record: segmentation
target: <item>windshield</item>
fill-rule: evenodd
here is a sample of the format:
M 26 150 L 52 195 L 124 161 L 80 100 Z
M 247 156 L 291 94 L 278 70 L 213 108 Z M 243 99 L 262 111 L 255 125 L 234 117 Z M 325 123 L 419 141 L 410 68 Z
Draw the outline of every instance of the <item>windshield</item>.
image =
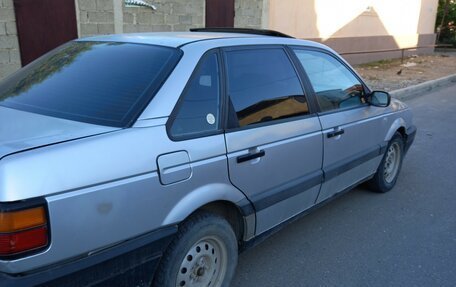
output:
M 180 50 L 165 47 L 127 43 L 107 42 L 70 42 L 54 50 L 28 65 L 0 83 L 0 105 L 21 110 L 50 116 L 96 124 L 120 127 L 126 127 L 133 122 L 151 99 L 177 63 L 181 54 Z

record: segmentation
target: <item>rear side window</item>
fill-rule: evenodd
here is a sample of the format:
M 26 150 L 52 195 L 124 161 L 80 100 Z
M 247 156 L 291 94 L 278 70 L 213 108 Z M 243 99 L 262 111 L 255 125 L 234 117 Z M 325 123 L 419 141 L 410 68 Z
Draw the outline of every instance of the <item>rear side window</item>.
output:
M 120 127 L 124 127 L 128 125 L 139 115 L 177 63 L 180 57 L 180 51 L 174 48 L 126 43 L 102 42 L 71 42 L 62 46 L 33 62 L 9 78 L 0 85 L 0 105 L 26 111 L 67 119 L 97 124 Z
M 220 125 L 220 85 L 219 70 L 217 54 L 214 52 L 203 58 L 198 66 L 186 88 L 178 105 L 176 114 L 171 126 L 170 132 L 172 136 L 176 138 L 181 137 L 192 137 L 192 136 L 210 133 L 219 129 Z
M 282 48 L 265 48 L 261 49 L 235 50 L 226 51 L 226 57 L 228 92 L 230 99 L 231 110 L 230 121 L 234 127 L 241 127 L 258 123 L 304 115 L 309 113 L 308 105 L 301 85 L 295 70 L 285 52 Z

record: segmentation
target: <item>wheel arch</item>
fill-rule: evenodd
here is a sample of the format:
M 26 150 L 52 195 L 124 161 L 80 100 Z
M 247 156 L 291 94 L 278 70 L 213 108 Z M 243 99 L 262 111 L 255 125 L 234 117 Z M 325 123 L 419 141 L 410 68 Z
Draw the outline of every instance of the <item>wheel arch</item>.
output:
M 389 129 L 384 139 L 386 141 L 384 142 L 389 142 L 393 137 L 396 132 L 398 132 L 402 135 L 405 140 L 407 135 L 406 132 L 406 125 L 407 127 L 406 121 L 402 118 L 397 118 L 392 124 Z
M 161 225 L 179 224 L 196 212 L 201 210 L 208 211 L 221 216 L 225 218 L 232 226 L 238 240 L 245 240 L 253 236 L 256 222 L 253 207 L 242 192 L 232 186 L 225 184 L 211 184 L 198 188 L 190 192 L 178 202 L 168 214 Z
M 232 227 L 238 241 L 244 237 L 245 229 L 245 222 L 242 215 L 241 210 L 238 206 L 231 202 L 222 200 L 218 201 L 211 202 L 201 207 L 194 212 L 197 212 L 201 210 L 216 214 L 224 218 L 229 222 Z

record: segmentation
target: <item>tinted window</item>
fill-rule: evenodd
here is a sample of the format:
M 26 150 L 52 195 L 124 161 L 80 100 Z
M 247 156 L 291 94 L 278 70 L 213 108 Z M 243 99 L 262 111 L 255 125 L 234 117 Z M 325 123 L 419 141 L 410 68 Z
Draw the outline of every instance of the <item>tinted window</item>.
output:
M 148 102 L 167 75 L 177 62 L 180 54 L 176 49 L 155 46 L 124 43 L 92 42 L 71 42 L 53 51 L 22 69 L 0 85 L 0 105 L 51 116 L 103 125 L 118 126 L 125 126 L 133 120 Z
M 303 66 L 309 78 L 317 97 L 318 102 L 322 111 L 327 111 L 340 108 L 344 108 L 356 106 L 363 104 L 363 100 L 361 96 L 364 95 L 363 86 L 355 76 L 346 67 L 333 57 L 325 53 L 313 51 L 300 50 L 296 49 L 295 53 Z
M 176 116 L 171 127 L 171 134 L 174 136 L 189 136 L 200 133 L 214 131 L 219 129 L 220 117 L 219 113 L 220 105 L 220 94 L 219 71 L 218 63 L 216 54 L 211 54 L 204 58 L 198 67 L 187 86 L 177 110 Z
M 233 120 L 241 127 L 252 124 L 302 115 L 308 114 L 309 110 L 300 82 L 294 69 L 284 50 L 280 48 L 275 49 L 256 49 L 229 51 L 226 54 L 227 75 L 228 83 L 228 91 L 233 109 L 237 118 Z

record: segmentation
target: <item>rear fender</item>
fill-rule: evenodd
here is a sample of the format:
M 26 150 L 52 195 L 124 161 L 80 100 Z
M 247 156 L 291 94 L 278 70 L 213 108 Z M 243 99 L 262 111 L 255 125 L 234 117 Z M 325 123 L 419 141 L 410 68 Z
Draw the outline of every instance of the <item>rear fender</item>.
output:
M 247 202 L 244 194 L 234 187 L 230 185 L 221 183 L 213 183 L 198 188 L 190 192 L 178 202 L 172 210 L 167 215 L 162 224 L 164 226 L 178 223 L 184 220 L 195 211 L 201 207 L 212 202 L 221 201 L 227 201 L 232 203 L 240 208 L 239 204 L 242 202 Z

